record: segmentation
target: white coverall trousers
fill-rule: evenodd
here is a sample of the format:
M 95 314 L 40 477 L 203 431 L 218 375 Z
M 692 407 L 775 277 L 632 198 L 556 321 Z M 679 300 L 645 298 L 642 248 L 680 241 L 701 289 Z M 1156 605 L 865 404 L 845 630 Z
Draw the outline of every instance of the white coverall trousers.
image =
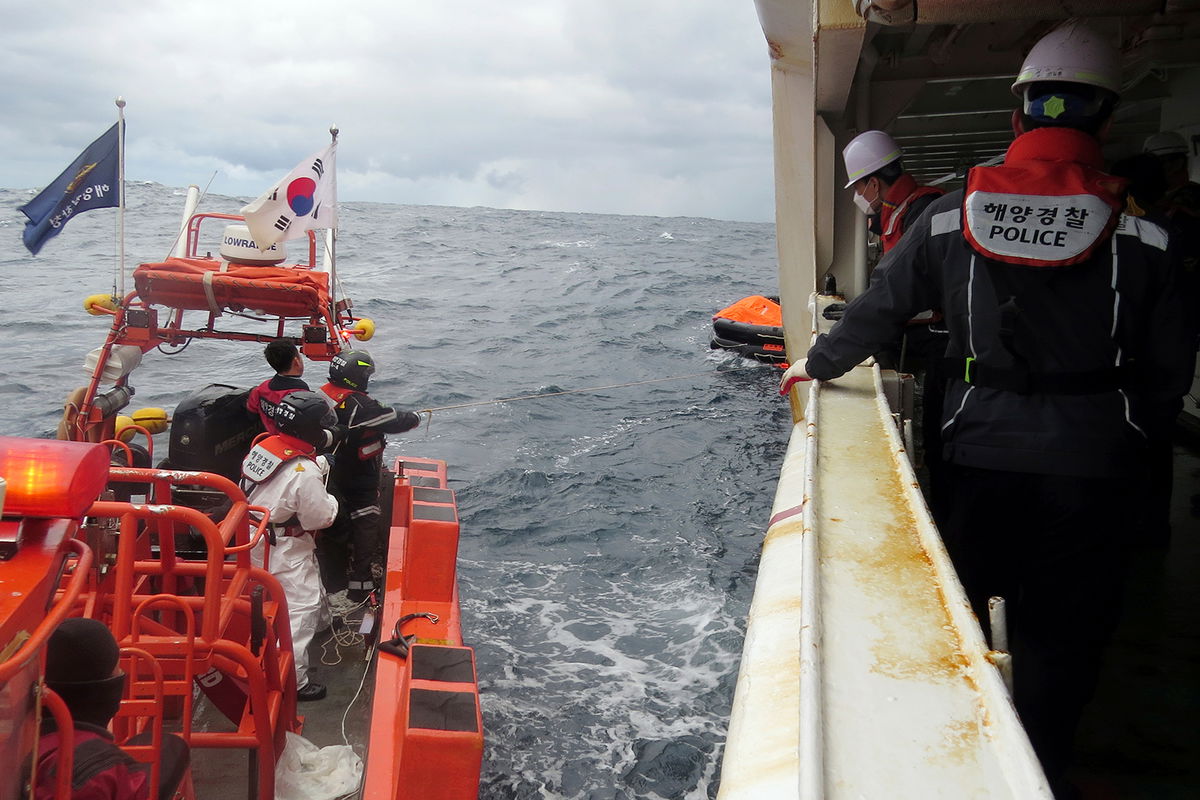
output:
M 277 535 L 271 550 L 269 570 L 280 582 L 287 600 L 298 690 L 309 683 L 307 650 L 321 624 L 326 605 L 315 554 L 315 541 L 311 531 L 324 529 L 332 523 L 337 513 L 337 501 L 326 491 L 324 480 L 329 465 L 323 455 L 315 458 L 297 458 L 286 462 L 264 481 L 255 485 L 248 494 L 249 503 L 269 508 L 271 521 L 295 522 L 304 532 L 297 536 Z M 263 559 L 261 543 L 252 556 L 255 564 L 262 565 Z
M 308 682 L 308 648 L 322 623 L 326 604 L 324 591 L 315 554 L 315 541 L 313 535 L 307 531 L 297 536 L 277 536 L 275 545 L 271 548 L 270 573 L 279 580 L 288 603 L 288 612 L 293 644 L 297 688 L 303 688 Z M 262 548 L 256 548 L 254 561 L 258 564 L 262 563 Z

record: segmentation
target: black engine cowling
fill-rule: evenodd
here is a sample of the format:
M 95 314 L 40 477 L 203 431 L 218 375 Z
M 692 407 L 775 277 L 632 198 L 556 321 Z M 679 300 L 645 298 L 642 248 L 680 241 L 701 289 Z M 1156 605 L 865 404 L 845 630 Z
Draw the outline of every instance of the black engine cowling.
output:
M 168 457 L 169 466 L 174 469 L 202 471 L 220 474 L 236 482 L 239 478 L 241 463 L 256 436 L 264 430 L 259 417 L 247 410 L 246 405 L 249 390 L 221 384 L 210 384 L 194 393 L 179 403 L 172 418 Z

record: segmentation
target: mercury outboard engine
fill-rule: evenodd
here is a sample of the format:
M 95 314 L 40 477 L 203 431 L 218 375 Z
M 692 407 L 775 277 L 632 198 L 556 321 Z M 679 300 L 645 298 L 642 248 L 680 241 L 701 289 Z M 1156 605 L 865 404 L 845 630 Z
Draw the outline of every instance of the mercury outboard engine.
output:
M 159 467 L 172 469 L 207 472 L 221 475 L 237 483 L 240 477 L 241 463 L 256 436 L 264 430 L 260 418 L 245 407 L 250 390 L 220 384 L 209 384 L 178 403 L 172 419 L 168 457 Z M 196 509 L 216 521 L 222 519 L 229 508 L 229 501 L 225 494 L 205 487 L 180 485 L 173 492 L 174 502 Z M 177 554 L 184 558 L 201 559 L 205 557 L 204 539 L 196 530 L 177 533 L 175 546 Z
M 194 393 L 179 403 L 173 416 L 168 454 L 169 468 L 202 471 L 220 474 L 236 483 L 240 476 L 241 463 L 256 436 L 264 430 L 259 416 L 247 410 L 246 406 L 249 390 L 221 384 L 211 384 Z

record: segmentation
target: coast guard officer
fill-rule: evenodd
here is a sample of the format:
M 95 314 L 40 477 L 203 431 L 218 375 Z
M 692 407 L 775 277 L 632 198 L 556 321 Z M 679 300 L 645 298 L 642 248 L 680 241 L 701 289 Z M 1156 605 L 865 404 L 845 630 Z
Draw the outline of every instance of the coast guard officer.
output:
M 309 390 L 307 383 L 301 379 L 304 371 L 304 361 L 294 343 L 289 339 L 277 339 L 267 344 L 264 350 L 264 354 L 269 365 L 276 370 L 276 375 L 252 389 L 247 399 L 247 410 L 260 416 L 267 433 L 278 434 L 279 430 L 274 421 L 275 410 L 281 400 L 291 392 Z
M 1032 48 L 1012 88 L 1023 104 L 1013 115 L 1014 139 L 1003 165 L 970 169 L 964 189 L 937 199 L 896 248 L 884 256 L 867 291 L 849 303 L 840 322 L 783 375 L 781 392 L 798 380 L 837 378 L 890 341 L 916 311 L 937 306 L 946 312 L 949 339 L 943 423 L 946 492 L 934 514 L 976 614 L 984 621 L 989 596 L 1007 598 L 1015 677 L 1015 704 L 1053 787 L 1063 792 L 1075 728 L 1098 679 L 1101 655 L 1119 613 L 1125 523 L 1148 442 L 1175 419 L 1172 410 L 1191 384 L 1192 348 L 1166 229 L 1144 219 L 1122 215 L 1124 180 L 1105 174 L 1100 140 L 1107 134 L 1121 85 L 1119 52 L 1083 24 L 1072 20 L 1047 34 Z

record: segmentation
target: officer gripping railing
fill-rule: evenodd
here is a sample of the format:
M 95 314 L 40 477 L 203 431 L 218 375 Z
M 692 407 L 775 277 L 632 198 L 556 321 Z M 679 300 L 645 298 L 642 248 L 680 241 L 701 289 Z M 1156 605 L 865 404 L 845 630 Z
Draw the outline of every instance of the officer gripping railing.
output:
M 1050 792 L 925 504 L 902 432 L 906 427 L 887 400 L 894 377 L 869 360 L 835 381 L 798 384 L 807 395 L 803 415 L 793 428 L 764 542 L 725 752 L 719 797 L 723 800 L 786 798 L 920 797 L 925 798 L 1051 798 Z M 813 317 L 819 326 L 831 326 L 821 312 L 834 298 L 817 296 Z

